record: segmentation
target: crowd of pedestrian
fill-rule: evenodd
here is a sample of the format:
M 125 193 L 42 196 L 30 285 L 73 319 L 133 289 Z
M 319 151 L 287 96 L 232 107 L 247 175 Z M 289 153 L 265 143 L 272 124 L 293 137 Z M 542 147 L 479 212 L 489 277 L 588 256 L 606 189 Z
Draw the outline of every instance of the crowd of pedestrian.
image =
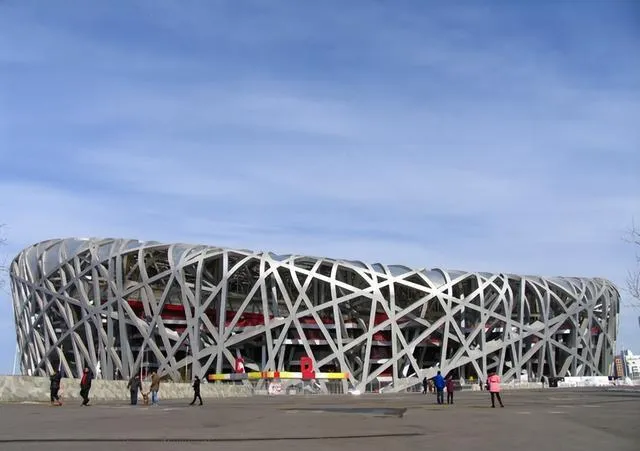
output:
M 127 385 L 130 395 L 130 405 L 137 406 L 140 394 L 144 405 L 148 405 L 150 400 L 152 406 L 159 405 L 159 396 L 161 376 L 155 372 L 151 372 L 149 392 L 144 392 L 141 377 L 137 374 L 130 378 Z M 453 405 L 454 401 L 455 384 L 452 373 L 445 378 L 439 370 L 433 378 L 424 377 L 422 382 L 424 394 L 436 392 L 436 404 L 444 405 L 444 395 L 445 389 L 447 394 L 446 404 Z M 496 399 L 502 409 L 504 405 L 500 394 L 501 377 L 494 372 L 489 374 L 485 387 L 480 381 L 481 387 L 489 391 L 491 398 L 491 407 L 495 408 Z M 62 374 L 58 369 L 50 377 L 50 400 L 52 406 L 61 406 L 61 384 Z M 89 395 L 94 375 L 89 368 L 85 367 L 80 382 L 80 395 L 82 399 L 82 406 L 89 406 L 90 400 Z M 202 407 L 203 401 L 200 392 L 201 381 L 199 377 L 195 376 L 192 386 L 194 394 L 193 401 L 188 405 L 195 405 L 197 400 Z
M 439 406 L 444 404 L 444 393 L 446 389 L 447 399 L 446 404 L 453 405 L 454 403 L 455 382 L 452 374 L 447 375 L 446 379 L 442 374 L 441 371 L 437 371 L 437 374 L 431 378 L 424 377 L 422 383 L 423 389 L 422 393 L 426 395 L 428 393 L 435 393 L 436 397 L 436 402 Z M 491 398 L 491 407 L 495 409 L 495 401 L 498 401 L 500 407 L 504 407 L 500 394 L 501 388 L 501 377 L 494 372 L 490 372 L 485 385 L 479 380 L 481 390 L 484 388 L 489 391 Z
M 130 405 L 134 406 L 138 404 L 139 397 L 142 397 L 142 401 L 144 405 L 148 405 L 150 400 L 153 407 L 159 404 L 159 396 L 161 376 L 155 372 L 152 372 L 150 380 L 149 391 L 144 393 L 143 384 L 140 375 L 136 374 L 129 379 L 127 386 L 130 396 Z M 62 374 L 60 370 L 54 370 L 53 374 L 49 377 L 50 383 L 50 401 L 52 406 L 62 406 L 61 396 L 62 392 L 61 382 L 62 378 Z M 89 396 L 94 376 L 93 372 L 89 368 L 84 367 L 80 382 L 80 396 L 82 400 L 81 406 L 90 406 L 90 400 Z M 194 405 L 197 399 L 201 407 L 203 403 L 200 391 L 201 381 L 199 377 L 195 376 L 192 386 L 194 393 L 194 397 L 190 405 Z

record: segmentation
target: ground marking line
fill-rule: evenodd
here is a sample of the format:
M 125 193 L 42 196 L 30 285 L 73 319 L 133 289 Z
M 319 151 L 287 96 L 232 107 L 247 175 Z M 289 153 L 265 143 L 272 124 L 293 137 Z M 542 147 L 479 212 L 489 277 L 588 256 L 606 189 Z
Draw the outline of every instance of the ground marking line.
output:
M 423 433 L 413 432 L 408 432 L 404 433 L 394 433 L 362 435 L 310 436 L 292 437 L 293 436 L 270 437 L 233 437 L 226 438 L 222 437 L 216 438 L 151 438 L 48 438 L 28 438 L 6 439 L 0 439 L 0 443 L 75 443 L 102 442 L 120 443 L 131 442 L 147 443 L 178 442 L 246 442 L 271 441 L 298 441 L 331 440 L 366 439 L 371 438 L 402 437 L 414 437 L 423 436 Z

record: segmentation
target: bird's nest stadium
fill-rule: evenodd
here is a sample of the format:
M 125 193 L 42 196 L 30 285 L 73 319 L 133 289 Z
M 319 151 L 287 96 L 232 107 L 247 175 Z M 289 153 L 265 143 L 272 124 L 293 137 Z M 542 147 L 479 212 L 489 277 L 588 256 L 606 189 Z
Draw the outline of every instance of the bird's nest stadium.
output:
M 11 262 L 10 272 L 19 359 L 23 374 L 48 375 L 55 368 L 77 377 L 84 366 L 98 368 L 104 379 L 126 378 L 140 371 L 159 371 L 175 381 L 234 371 L 236 359 L 241 356 L 248 371 L 300 371 L 300 360 L 310 358 L 318 371 L 348 373 L 346 383 L 362 392 L 387 383 L 394 392 L 408 387 L 439 370 L 459 378 L 483 378 L 494 369 L 506 380 L 549 377 L 607 375 L 614 358 L 620 297 L 615 285 L 604 279 L 523 276 L 409 267 L 206 246 L 94 238 L 47 240 L 25 249 Z

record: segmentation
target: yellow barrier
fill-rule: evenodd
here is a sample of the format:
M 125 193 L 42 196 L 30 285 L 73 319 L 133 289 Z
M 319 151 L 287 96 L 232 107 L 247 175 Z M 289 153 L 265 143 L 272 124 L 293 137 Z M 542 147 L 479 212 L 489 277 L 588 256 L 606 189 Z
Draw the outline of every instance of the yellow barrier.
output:
M 328 372 L 324 373 L 320 372 L 316 373 L 308 373 L 304 375 L 302 372 L 270 371 L 265 371 L 263 372 L 235 373 L 217 374 L 212 374 L 208 375 L 208 380 L 212 381 L 239 380 L 250 380 L 273 379 L 304 380 L 318 379 L 335 380 L 345 380 L 349 378 L 349 373 L 335 372 Z

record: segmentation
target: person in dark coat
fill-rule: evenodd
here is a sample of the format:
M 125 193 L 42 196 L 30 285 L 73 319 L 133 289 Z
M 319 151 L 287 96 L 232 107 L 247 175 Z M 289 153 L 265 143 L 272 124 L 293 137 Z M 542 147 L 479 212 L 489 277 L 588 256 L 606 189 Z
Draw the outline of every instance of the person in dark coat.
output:
M 447 402 L 447 404 L 453 404 L 454 402 L 453 397 L 454 399 L 454 394 L 455 386 L 453 378 L 450 374 L 446 380 Z
M 195 379 L 193 383 L 194 395 L 193 401 L 189 405 L 194 405 L 196 401 L 196 399 L 199 399 L 199 405 L 203 405 L 203 402 L 200 393 L 200 389 L 201 381 L 199 377 L 195 375 Z
M 429 385 L 427 377 L 424 377 L 422 383 L 423 387 L 423 391 L 422 393 L 426 395 L 429 387 Z
M 57 370 L 55 370 L 53 375 L 50 376 L 50 391 L 51 405 L 60 406 L 63 404 L 60 401 L 58 393 L 60 389 L 61 381 L 61 373 Z
M 82 406 L 89 406 L 89 394 L 91 387 L 93 375 L 89 368 L 85 367 L 83 373 L 81 380 L 80 387 L 81 387 L 80 394 L 83 400 Z
M 130 401 L 131 405 L 137 405 L 138 397 L 138 393 L 142 387 L 140 379 L 140 376 L 137 374 L 129 380 L 127 387 L 130 391 Z

